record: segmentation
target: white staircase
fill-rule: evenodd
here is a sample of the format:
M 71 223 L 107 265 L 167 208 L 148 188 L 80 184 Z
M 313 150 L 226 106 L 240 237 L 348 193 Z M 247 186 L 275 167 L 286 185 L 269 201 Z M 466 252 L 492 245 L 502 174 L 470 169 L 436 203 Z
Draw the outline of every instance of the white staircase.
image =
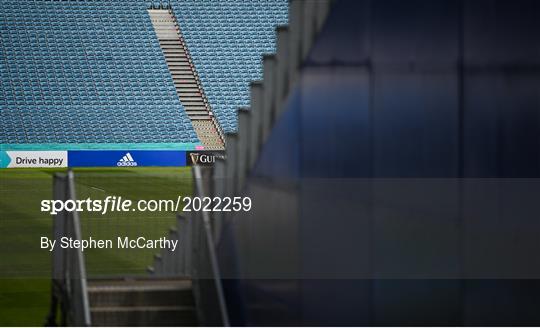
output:
M 224 150 L 224 139 L 220 127 L 211 110 L 195 68 L 175 17 L 169 9 L 149 9 L 148 11 L 156 34 L 167 63 L 170 72 L 178 95 L 180 100 L 192 122 L 194 129 L 205 150 Z
M 196 310 L 192 292 L 191 279 L 175 279 L 112 279 L 90 280 L 88 284 L 88 290 L 92 322 L 93 326 L 198 326 Z

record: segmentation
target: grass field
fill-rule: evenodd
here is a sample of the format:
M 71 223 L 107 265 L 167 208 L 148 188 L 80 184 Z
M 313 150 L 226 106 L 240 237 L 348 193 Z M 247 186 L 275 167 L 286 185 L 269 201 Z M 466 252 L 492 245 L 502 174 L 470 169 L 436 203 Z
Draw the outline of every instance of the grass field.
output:
M 10 169 L 0 171 L 0 326 L 21 325 L 43 325 L 48 310 L 49 300 L 51 258 L 49 251 L 40 249 L 40 236 L 52 237 L 52 218 L 49 214 L 40 212 L 40 203 L 42 199 L 52 199 L 52 176 L 59 170 L 34 169 Z M 110 169 L 91 168 L 75 170 L 77 198 L 82 199 L 89 197 L 95 199 L 103 199 L 107 196 L 120 196 L 136 201 L 140 199 L 174 199 L 179 195 L 190 195 L 192 190 L 191 172 L 189 168 L 152 168 Z M 142 236 L 153 239 L 167 236 L 168 228 L 175 224 L 175 214 L 170 212 L 159 212 L 145 213 L 139 212 L 121 213 L 115 212 L 102 215 L 86 212 L 81 214 L 83 239 L 91 236 L 95 238 L 114 238 L 118 236 Z M 152 263 L 152 257 L 156 250 L 110 250 L 88 250 L 84 253 L 89 276 L 136 274 L 145 274 L 146 267 Z

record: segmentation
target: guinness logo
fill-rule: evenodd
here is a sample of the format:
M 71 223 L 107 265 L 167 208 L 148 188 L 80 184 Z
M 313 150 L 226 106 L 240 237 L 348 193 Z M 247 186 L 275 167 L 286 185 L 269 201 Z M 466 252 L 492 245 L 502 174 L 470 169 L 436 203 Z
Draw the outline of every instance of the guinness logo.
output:
M 190 153 L 189 155 L 191 159 L 191 165 L 197 165 L 199 160 L 200 154 L 198 153 Z
M 210 152 L 190 152 L 186 153 L 187 157 L 187 161 L 188 165 L 194 165 L 209 166 L 214 164 L 216 160 L 216 158 L 225 158 L 224 154 L 222 153 Z

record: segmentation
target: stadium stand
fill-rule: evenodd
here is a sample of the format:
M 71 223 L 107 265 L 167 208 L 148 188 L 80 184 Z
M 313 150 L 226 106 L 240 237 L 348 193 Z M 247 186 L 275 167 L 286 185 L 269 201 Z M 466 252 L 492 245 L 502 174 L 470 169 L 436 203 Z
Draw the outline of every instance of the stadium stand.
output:
M 103 144 L 171 144 L 193 149 L 201 142 L 176 94 L 176 90 L 147 11 L 153 2 L 126 1 L 121 4 L 104 6 L 100 1 L 19 1 L 9 0 L 3 2 L 2 19 L 2 80 L 0 85 L 1 125 L 0 143 L 4 148 L 56 144 L 67 145 L 69 149 L 86 148 L 98 148 Z M 172 5 L 183 31 L 183 37 L 199 74 L 197 78 L 208 98 L 208 104 L 218 120 L 213 124 L 225 132 L 235 132 L 237 123 L 236 108 L 249 105 L 249 81 L 260 78 L 262 73 L 261 55 L 274 51 L 274 26 L 287 23 L 287 1 L 230 1 L 217 3 L 210 1 L 173 1 Z M 195 123 L 197 130 L 208 128 Z
M 85 144 L 170 143 L 192 148 L 200 143 L 178 98 L 147 12 L 146 3 L 132 1 L 104 7 L 101 2 L 93 1 L 64 2 L 60 1 L 9 1 L 2 1 L 1 21 L 2 80 L 0 89 L 1 125 L 0 144 L 11 144 L 69 144 L 73 147 L 85 147 Z
M 237 119 L 236 110 L 240 107 L 248 107 L 250 102 L 249 87 L 250 81 L 262 79 L 262 54 L 274 53 L 275 49 L 275 26 L 288 23 L 288 6 L 287 1 L 276 0 L 238 1 L 221 1 L 173 0 L 171 3 L 194 63 L 211 106 L 224 132 L 235 132 L 237 127 Z

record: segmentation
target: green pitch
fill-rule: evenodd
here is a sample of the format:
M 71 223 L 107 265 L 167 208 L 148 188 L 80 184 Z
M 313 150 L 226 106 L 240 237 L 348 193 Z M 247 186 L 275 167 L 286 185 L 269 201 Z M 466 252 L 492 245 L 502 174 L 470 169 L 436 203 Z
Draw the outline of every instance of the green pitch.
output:
M 45 249 L 40 249 L 40 236 L 52 237 L 52 218 L 49 214 L 40 212 L 40 204 L 42 199 L 52 199 L 52 176 L 57 170 L 33 169 L 10 169 L 0 171 L 0 326 L 19 325 L 43 325 L 48 309 L 50 293 L 50 281 L 51 253 Z M 192 180 L 190 168 L 142 168 L 120 169 L 89 168 L 75 170 L 77 198 L 82 199 L 89 197 L 93 199 L 103 199 L 107 196 L 118 196 L 135 201 L 142 199 L 175 199 L 179 195 L 190 195 L 192 191 Z M 104 215 L 86 212 L 81 214 L 83 239 L 89 237 L 114 239 L 118 236 L 136 237 L 141 236 L 151 239 L 168 236 L 168 229 L 175 224 L 175 212 L 133 212 L 127 213 L 111 212 Z M 101 250 L 91 249 L 84 252 L 89 277 L 116 275 L 136 275 L 145 274 L 147 266 L 151 265 L 153 254 L 157 251 L 152 249 L 120 250 L 115 248 Z

